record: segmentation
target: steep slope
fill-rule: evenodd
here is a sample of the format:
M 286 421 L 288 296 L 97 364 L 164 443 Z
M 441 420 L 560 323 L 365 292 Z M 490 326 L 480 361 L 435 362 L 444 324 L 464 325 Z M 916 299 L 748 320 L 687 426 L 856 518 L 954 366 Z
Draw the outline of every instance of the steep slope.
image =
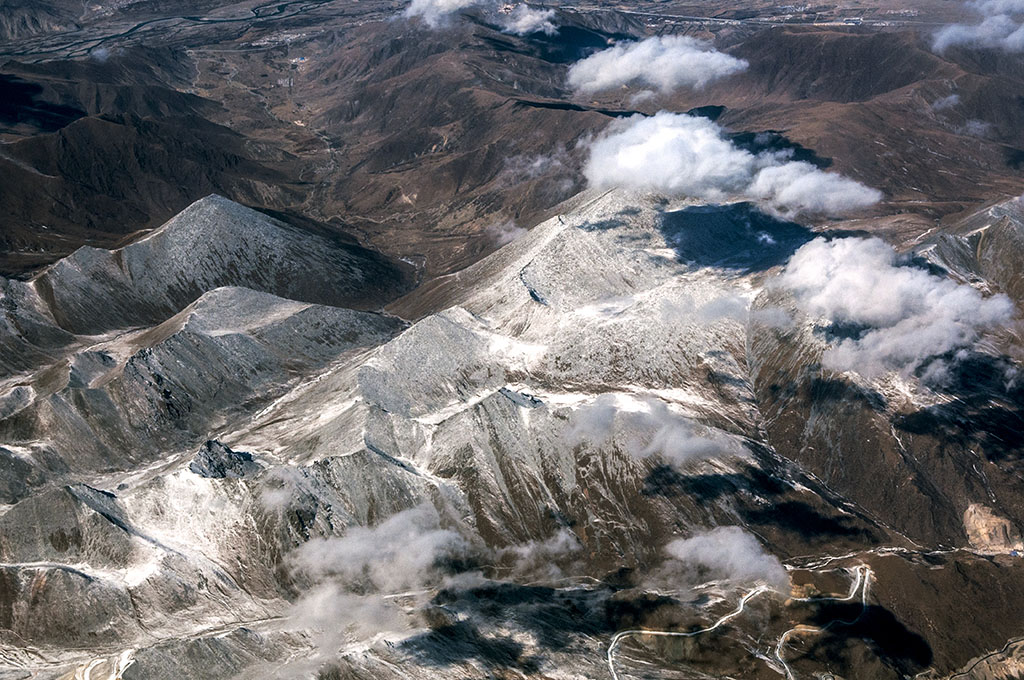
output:
M 27 396 L 0 421 L 4 445 L 0 450 L 8 460 L 28 461 L 35 480 L 120 470 L 127 471 L 196 446 L 210 433 L 268 403 L 298 379 L 322 369 L 346 354 L 378 344 L 402 327 L 395 318 L 294 302 L 240 288 L 218 288 L 155 328 L 89 347 L 50 369 L 45 377 L 21 388 Z M 17 498 L 24 472 L 15 468 L 4 474 L 5 500 Z
M 377 307 L 403 289 L 408 274 L 402 267 L 333 235 L 306 232 L 215 195 L 198 201 L 148 236 L 114 252 L 85 247 L 54 265 L 33 280 L 61 327 L 78 334 L 97 334 L 108 330 L 162 321 L 196 299 L 202 292 L 229 285 L 247 287 L 302 301 L 366 309 Z
M 676 532 L 691 534 L 697 527 L 736 523 L 752 528 L 781 554 L 852 551 L 895 580 L 880 587 L 873 623 L 825 641 L 833 652 L 813 651 L 802 662 L 805 671 L 836 653 L 866 677 L 895 677 L 931 666 L 951 671 L 979 639 L 968 640 L 933 622 L 946 601 L 922 596 L 911 606 L 896 584 L 901 579 L 926 579 L 927 565 L 938 559 L 970 574 L 984 572 L 987 563 L 954 549 L 949 557 L 917 557 L 913 544 L 966 546 L 963 510 L 972 503 L 993 504 L 1020 526 L 1017 475 L 999 461 L 977 462 L 967 444 L 941 435 L 945 452 L 934 453 L 931 441 L 897 429 L 928 391 L 898 401 L 884 380 L 873 385 L 892 400 L 878 405 L 857 376 L 818 377 L 823 340 L 808 319 L 791 332 L 777 312 L 800 319 L 799 312 L 763 290 L 777 266 L 814 234 L 737 207 L 653 206 L 642 197 L 612 194 L 581 201 L 486 260 L 398 303 L 397 309 L 458 305 L 425 319 L 384 347 L 360 370 L 355 402 L 329 425 L 307 429 L 299 406 L 335 393 L 352 378 L 327 377 L 323 392 L 303 392 L 241 438 L 256 449 L 274 442 L 282 456 L 321 457 L 332 449 L 326 431 L 356 444 L 351 422 L 363 422 L 365 447 L 410 473 L 460 490 L 472 511 L 472 528 L 490 547 L 534 543 L 562 527 L 584 543 L 589 576 L 624 563 L 645 574 L 661 561 L 661 546 Z M 1015 632 L 993 618 L 980 634 L 993 649 Z M 1012 580 L 1019 566 L 1012 562 L 992 578 Z M 875 659 L 857 658 L 866 639 Z M 342 669 L 367 668 L 349 657 Z M 886 628 L 883 636 L 870 637 L 875 624 Z M 891 556 L 875 565 L 873 552 Z
M 405 287 L 406 270 L 375 254 L 328 235 L 302 230 L 215 196 L 196 203 L 162 228 L 119 251 L 83 248 L 30 282 L 4 281 L 3 378 L 0 411 L 5 466 L 0 485 L 6 503 L 24 497 L 30 488 L 65 476 L 123 470 L 194 447 L 216 428 L 252 412 L 297 381 L 332 364 L 347 353 L 379 344 L 403 327 L 397 319 L 338 307 L 343 304 L 364 308 L 378 306 Z M 240 285 L 297 297 L 292 301 Z
M 824 372 L 821 357 L 831 339 L 778 284 L 780 268 L 818 234 L 741 204 L 710 206 L 614 191 L 579 195 L 550 219 L 472 267 L 440 279 L 395 303 L 391 310 L 421 319 L 408 328 L 392 317 L 286 300 L 243 288 L 214 288 L 163 323 L 105 340 L 39 376 L 1 425 L 9 459 L 18 463 L 0 520 L 0 548 L 7 577 L 4 655 L 12 669 L 51 670 L 55 678 L 91 667 L 120 668 L 124 678 L 243 673 L 250 677 L 462 677 L 635 674 L 651 664 L 669 674 L 808 675 L 839 666 L 852 677 L 893 678 L 924 672 L 947 673 L 1015 635 L 1013 611 L 1024 603 L 1019 558 L 981 556 L 967 549 L 980 516 L 1021 524 L 1017 475 L 1009 459 L 978 459 L 970 443 L 937 431 L 909 436 L 906 420 L 942 401 L 911 376 Z M 154 311 L 218 282 L 202 258 L 158 257 L 151 243 L 176 228 L 173 224 L 97 266 L 77 259 L 46 272 L 53 282 L 85 280 L 95 296 L 149 287 Z M 733 622 L 722 633 L 679 646 L 614 634 L 638 627 L 680 632 L 705 628 L 724 617 Z M 76 629 L 47 624 L 26 614 L 34 592 L 37 612 L 55 612 L 62 597 L 96 603 Z M 945 592 L 952 587 L 993 614 L 966 631 L 950 623 Z M 231 273 L 251 285 L 288 284 L 285 277 L 264 278 L 260 259 L 240 258 Z M 725 541 L 708 554 L 738 554 L 735 562 L 692 562 L 701 541 Z M 281 226 L 266 222 L 254 243 L 274 243 Z M 230 258 L 233 251 L 211 247 L 209 257 Z M 999 582 L 1000 599 L 977 584 Z M 134 279 L 143 270 L 177 275 Z M 192 209 L 220 211 L 216 199 Z M 857 627 L 825 625 L 856 617 Z M 93 642 L 76 652 L 83 630 Z

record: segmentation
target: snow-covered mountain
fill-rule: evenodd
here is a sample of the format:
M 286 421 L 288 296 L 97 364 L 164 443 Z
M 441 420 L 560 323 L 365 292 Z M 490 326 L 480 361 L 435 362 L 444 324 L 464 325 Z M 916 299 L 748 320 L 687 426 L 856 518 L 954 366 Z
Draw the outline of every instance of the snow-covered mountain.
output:
M 438 677 L 813 677 L 841 665 L 873 679 L 953 672 L 967 643 L 997 650 L 1013 633 L 1013 614 L 1022 604 L 1020 550 L 1019 387 L 1013 375 L 1019 338 L 966 312 L 950 321 L 961 331 L 934 372 L 935 356 L 878 371 L 839 370 L 839 348 L 893 362 L 871 339 L 915 319 L 917 334 L 936 332 L 927 291 L 945 285 L 978 310 L 1003 299 L 1022 304 L 1011 257 L 1024 225 L 1016 202 L 995 206 L 917 247 L 918 257 L 892 255 L 875 292 L 899 289 L 906 313 L 895 322 L 862 315 L 863 294 L 840 312 L 814 306 L 800 252 L 844 247 L 837 268 L 882 250 L 863 233 L 813 230 L 766 215 L 747 203 L 712 205 L 617 190 L 576 195 L 547 220 L 478 263 L 418 289 L 382 311 L 352 311 L 350 299 L 382 288 L 385 263 L 217 198 L 203 199 L 152 234 L 118 251 L 82 249 L 28 282 L 4 281 L 4 370 L 0 407 L 3 506 L 0 528 L 2 678 Z M 959 605 L 989 613 L 966 630 L 948 623 Z M 668 635 L 614 634 L 640 628 Z

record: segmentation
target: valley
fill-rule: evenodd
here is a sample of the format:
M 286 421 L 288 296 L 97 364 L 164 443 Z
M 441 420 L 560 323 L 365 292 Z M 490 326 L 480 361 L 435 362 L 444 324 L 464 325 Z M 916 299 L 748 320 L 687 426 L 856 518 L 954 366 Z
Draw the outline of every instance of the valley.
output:
M 1021 382 L 1024 231 L 1020 176 L 1024 82 L 1019 51 L 961 41 L 939 50 L 937 31 L 965 29 L 981 8 L 939 1 L 811 7 L 732 3 L 457 4 L 394 1 L 18 3 L 0 21 L 0 311 L 0 679 L 315 678 L 319 680 L 416 678 L 989 680 L 1018 674 L 1024 586 L 1024 386 Z

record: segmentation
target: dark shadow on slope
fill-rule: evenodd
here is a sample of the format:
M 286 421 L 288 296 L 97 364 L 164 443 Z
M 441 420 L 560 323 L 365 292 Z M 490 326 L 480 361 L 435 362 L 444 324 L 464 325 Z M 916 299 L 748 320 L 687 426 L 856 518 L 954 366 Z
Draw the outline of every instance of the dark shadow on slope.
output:
M 978 353 L 973 353 L 960 357 L 942 357 L 948 361 L 947 380 L 936 390 L 956 398 L 950 402 L 927 407 L 896 419 L 894 424 L 900 430 L 914 434 L 939 437 L 966 447 L 971 445 L 978 446 L 990 461 L 1019 460 L 1024 452 L 1024 382 L 1018 373 L 1019 369 L 1011 359 Z
M 911 253 L 900 256 L 900 263 L 904 266 L 920 269 L 934 276 L 941 278 L 945 278 L 951 275 L 949 271 L 938 263 L 929 260 L 919 254 Z M 864 234 L 865 237 L 870 237 L 870 234 Z
M 729 135 L 729 139 L 737 146 L 755 155 L 765 152 L 770 153 L 785 153 L 790 160 L 810 163 L 820 169 L 826 169 L 832 165 L 832 159 L 818 156 L 814 151 L 790 140 L 779 132 L 772 130 L 758 132 L 742 132 Z
M 698 266 L 722 267 L 747 273 L 766 270 L 784 263 L 800 247 L 814 238 L 815 234 L 801 225 L 776 219 L 758 210 L 750 202 L 727 205 L 710 205 L 692 206 L 681 210 L 662 213 L 661 230 L 668 244 L 674 248 L 678 260 Z
M 626 226 L 628 222 L 615 218 L 591 222 L 579 225 L 579 229 L 589 232 L 612 230 L 621 227 Z
M 808 366 L 798 379 L 785 382 L 771 382 L 766 387 L 769 391 L 773 402 L 798 398 L 803 404 L 828 404 L 831 408 L 842 404 L 863 406 L 881 414 L 887 407 L 887 400 L 880 392 L 860 386 L 845 378 L 837 375 L 822 377 L 818 375 L 807 377 L 805 373 L 821 373 L 821 367 L 817 364 Z
M 502 33 L 479 36 L 482 42 L 489 47 L 500 52 L 509 52 L 535 58 L 553 64 L 569 64 L 577 61 L 618 41 L 632 39 L 628 34 L 613 32 L 605 32 L 568 24 L 559 24 L 557 33 L 551 35 L 538 31 L 519 37 Z M 466 19 L 478 25 L 501 32 L 501 28 L 467 12 Z
M 856 659 L 850 656 L 850 642 L 856 640 L 862 640 L 888 665 L 898 670 L 903 676 L 910 677 L 924 670 L 932 664 L 933 652 L 925 638 L 909 629 L 889 610 L 877 605 L 869 605 L 866 609 L 856 602 L 834 602 L 821 604 L 809 621 L 820 627 L 834 621 L 853 622 L 849 624 L 836 623 L 828 627 L 824 634 L 818 637 L 802 657 L 823 660 L 848 668 L 853 666 Z
M 686 115 L 705 118 L 713 122 L 717 121 L 726 110 L 726 106 L 714 105 L 708 105 L 687 110 Z
M 500 627 L 523 631 L 531 635 L 545 651 L 565 650 L 579 636 L 605 636 L 622 629 L 643 625 L 666 610 L 678 607 L 680 602 L 672 598 L 656 594 L 620 592 L 609 586 L 571 590 L 503 582 L 489 582 L 475 587 L 444 589 L 433 599 L 438 619 L 431 630 L 402 643 L 402 648 L 423 663 L 437 667 L 445 667 L 473 660 L 491 667 L 513 669 L 528 673 L 537 671 L 542 657 L 524 655 L 524 648 L 511 638 L 485 635 L 480 631 Z
M 43 91 L 43 87 L 11 75 L 0 74 L 0 125 L 11 126 L 22 124 L 30 125 L 43 132 L 53 132 L 84 116 L 88 114 L 79 108 L 44 101 L 38 97 Z
M 513 100 L 514 106 L 519 107 L 534 108 L 565 111 L 588 112 L 595 112 L 606 116 L 619 118 L 628 117 L 638 114 L 639 112 L 632 110 L 608 109 L 585 106 L 568 102 L 549 100 L 535 100 L 520 98 Z
M 829 324 L 822 329 L 823 336 L 829 344 L 840 342 L 844 340 L 859 340 L 867 333 L 874 329 L 874 326 L 864 323 L 857 323 L 850 321 L 837 321 Z
M 583 27 L 570 25 L 560 25 L 556 34 L 533 33 L 530 38 L 535 50 L 534 55 L 550 63 L 573 63 L 595 52 L 606 48 L 614 42 L 632 39 L 630 35 L 623 33 L 597 31 Z
M 811 545 L 827 541 L 853 540 L 859 543 L 875 543 L 882 539 L 871 521 L 859 514 L 847 515 L 837 510 L 820 489 L 815 489 L 822 502 L 810 503 L 792 498 L 798 492 L 778 478 L 751 464 L 739 472 L 692 475 L 682 474 L 667 464 L 654 468 L 645 478 L 642 493 L 647 496 L 686 497 L 699 505 L 711 505 L 727 499 L 742 523 L 757 528 L 762 534 L 771 535 L 777 531 L 800 540 L 801 544 Z M 816 483 L 805 479 L 806 483 L 814 490 Z
M 524 656 L 525 646 L 509 637 L 483 635 L 478 627 L 467 621 L 458 621 L 431 630 L 409 639 L 402 644 L 401 648 L 415 658 L 418 662 L 429 666 L 446 667 L 474 661 L 493 668 L 515 669 L 531 675 L 540 669 L 540 660 L 532 656 Z
M 776 497 L 790 490 L 788 486 L 757 467 L 750 465 L 740 472 L 693 475 L 681 474 L 669 465 L 658 465 L 645 478 L 642 493 L 646 496 L 676 497 L 682 495 L 691 497 L 698 502 L 709 502 L 728 496 L 733 496 L 741 492 L 753 494 L 762 497 Z
M 745 521 L 755 525 L 768 525 L 797 534 L 808 540 L 841 537 L 853 537 L 874 540 L 875 536 L 870 530 L 862 526 L 855 526 L 851 516 L 836 515 L 832 516 L 826 515 L 806 503 L 798 501 L 788 501 L 767 507 L 742 512 Z
M 1004 146 L 1003 151 L 1006 164 L 1008 167 L 1014 170 L 1019 170 L 1024 169 L 1024 150 L 1008 146 Z
M 705 371 L 706 381 L 712 386 L 719 390 L 725 389 L 738 390 L 742 393 L 747 391 L 751 388 L 751 384 L 747 377 L 729 371 L 717 370 L 713 367 L 719 361 L 728 366 L 732 360 L 731 353 L 721 350 L 711 350 L 706 353 L 700 364 Z M 718 310 L 718 318 L 723 319 L 731 318 L 741 323 L 745 323 L 751 312 L 745 305 L 737 307 L 727 306 L 723 309 Z
M 813 377 L 808 384 L 809 398 L 812 403 L 826 402 L 851 402 L 865 405 L 877 412 L 883 412 L 887 407 L 887 403 L 884 395 L 876 391 L 862 387 L 845 378 L 837 377 Z
M 448 589 L 439 594 L 433 602 L 472 618 L 490 621 L 501 621 L 506 619 L 531 632 L 546 650 L 563 650 L 570 642 L 573 635 L 598 635 L 610 632 L 614 623 L 605 611 L 612 590 L 608 588 L 593 590 L 560 590 L 543 586 L 532 586 L 503 582 L 495 582 L 463 590 Z

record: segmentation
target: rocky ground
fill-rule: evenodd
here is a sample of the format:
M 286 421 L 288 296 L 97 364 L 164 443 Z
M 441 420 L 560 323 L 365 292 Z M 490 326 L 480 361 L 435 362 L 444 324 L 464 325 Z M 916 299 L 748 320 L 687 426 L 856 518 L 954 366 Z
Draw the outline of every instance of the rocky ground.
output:
M 1023 600 L 1021 319 L 1024 219 L 1013 152 L 1021 143 L 1011 99 L 1023 81 L 1011 56 L 965 50 L 936 55 L 913 19 L 840 27 L 834 14 L 790 26 L 769 7 L 746 19 L 724 4 L 715 21 L 686 19 L 674 5 L 643 16 L 606 7 L 560 9 L 558 34 L 510 35 L 487 8 L 474 8 L 434 32 L 390 2 L 174 7 L 135 2 L 101 16 L 60 6 L 24 7 L 0 25 L 5 42 L 3 130 L 5 277 L 0 287 L 0 678 L 872 678 L 1004 678 L 1018 673 Z M 748 150 L 770 169 L 826 168 L 883 190 L 878 201 L 847 216 L 792 214 L 743 187 L 716 195 L 598 186 L 587 166 L 610 121 L 663 109 L 685 113 L 687 126 L 723 125 L 722 143 Z M 730 80 L 635 101 L 618 89 L 582 98 L 565 85 L 566 65 L 616 39 L 671 31 L 709 36 L 752 66 Z M 983 112 L 989 126 L 980 138 L 960 129 Z M 960 104 L 933 109 L 955 86 Z

